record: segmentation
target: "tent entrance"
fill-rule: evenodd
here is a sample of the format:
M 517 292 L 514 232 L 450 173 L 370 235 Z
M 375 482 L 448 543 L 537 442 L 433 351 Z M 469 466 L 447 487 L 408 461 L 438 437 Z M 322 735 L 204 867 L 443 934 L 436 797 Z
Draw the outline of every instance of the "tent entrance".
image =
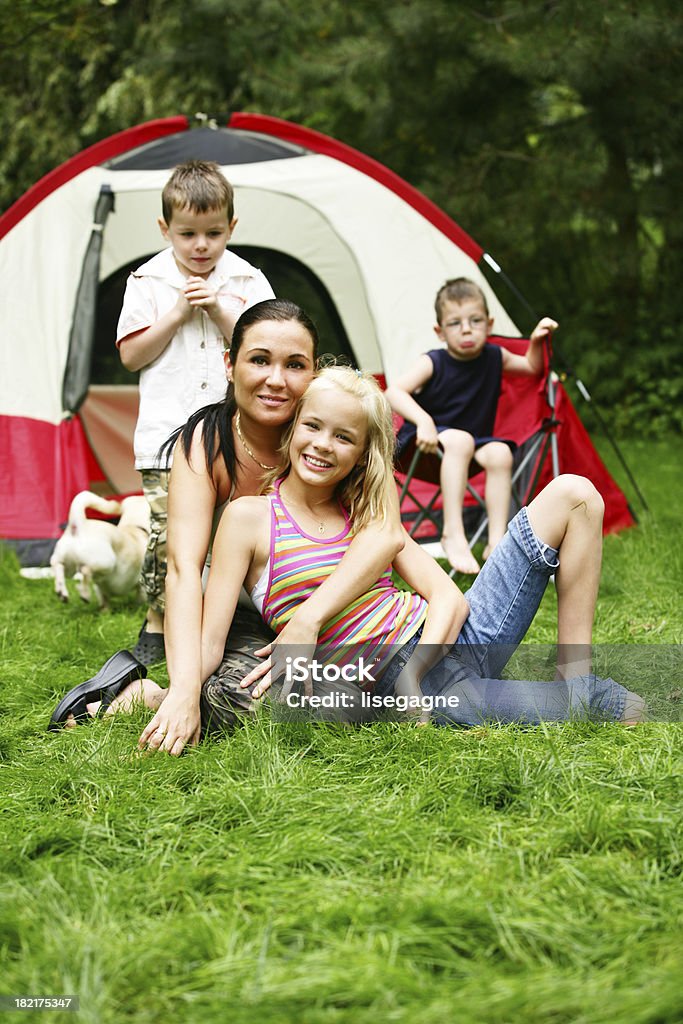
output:
M 328 353 L 354 360 L 352 348 L 336 307 L 327 289 L 318 276 L 300 261 L 279 251 L 251 246 L 233 246 L 231 250 L 262 270 L 278 296 L 287 298 L 299 304 L 311 317 L 318 328 L 321 341 L 321 353 Z M 98 291 L 90 384 L 103 386 L 130 385 L 133 379 L 130 373 L 121 364 L 115 344 L 117 322 L 129 273 L 155 254 L 151 253 L 140 257 L 120 268 L 100 283 Z

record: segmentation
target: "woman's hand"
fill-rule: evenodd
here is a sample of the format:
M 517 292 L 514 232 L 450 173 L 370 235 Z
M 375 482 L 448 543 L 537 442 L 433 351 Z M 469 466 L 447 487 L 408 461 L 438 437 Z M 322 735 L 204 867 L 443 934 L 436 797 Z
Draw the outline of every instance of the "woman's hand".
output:
M 146 748 L 151 751 L 161 750 L 178 757 L 186 745 L 195 746 L 199 742 L 201 725 L 199 703 L 196 698 L 176 697 L 171 690 L 141 735 L 138 744 L 141 750 Z
M 255 700 L 261 697 L 272 685 L 272 678 L 271 674 L 272 666 L 272 660 L 271 655 L 274 645 L 274 641 L 262 648 L 254 651 L 254 656 L 264 658 L 262 664 L 257 666 L 248 673 L 241 682 L 240 685 L 243 689 L 256 685 L 251 693 L 251 697 Z

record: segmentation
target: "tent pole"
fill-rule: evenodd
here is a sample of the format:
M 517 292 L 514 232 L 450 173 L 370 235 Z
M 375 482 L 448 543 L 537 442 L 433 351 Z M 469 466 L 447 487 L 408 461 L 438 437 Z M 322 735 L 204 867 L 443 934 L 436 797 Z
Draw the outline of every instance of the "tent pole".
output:
M 555 383 L 553 379 L 553 371 L 550 364 L 550 345 L 546 342 L 548 353 L 549 362 L 548 367 L 547 390 L 547 401 L 548 405 L 551 410 L 552 419 L 556 424 L 556 396 Z M 559 452 L 556 427 L 554 427 L 550 435 L 551 454 L 553 478 L 557 478 L 560 474 Z
M 649 512 L 649 507 L 634 478 L 607 424 L 598 407 L 580 378 L 574 377 L 576 386 L 585 401 L 591 405 L 599 423 L 629 479 L 644 509 Z
M 95 325 L 97 294 L 103 231 L 108 217 L 114 208 L 115 196 L 109 184 L 102 184 L 96 203 L 90 237 L 81 268 L 81 273 L 75 300 L 69 339 L 69 345 L 62 386 L 62 403 L 64 411 L 70 414 L 77 412 L 85 398 L 89 383 Z

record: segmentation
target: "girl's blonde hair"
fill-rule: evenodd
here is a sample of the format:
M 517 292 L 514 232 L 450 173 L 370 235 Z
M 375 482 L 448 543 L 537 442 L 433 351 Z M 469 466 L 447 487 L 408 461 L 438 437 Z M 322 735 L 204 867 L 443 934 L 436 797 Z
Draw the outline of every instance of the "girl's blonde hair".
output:
M 367 433 L 364 453 L 359 462 L 344 480 L 338 485 L 336 495 L 349 514 L 352 532 L 356 533 L 371 521 L 378 520 L 383 523 L 387 517 L 391 493 L 395 488 L 393 465 L 395 441 L 391 409 L 375 378 L 370 374 L 340 364 L 324 367 L 308 386 L 300 400 L 294 420 L 285 433 L 281 449 L 282 463 L 268 480 L 267 485 L 272 483 L 276 476 L 287 476 L 291 467 L 289 450 L 293 432 L 305 409 L 307 401 L 311 396 L 325 390 L 336 388 L 356 398 L 365 412 Z

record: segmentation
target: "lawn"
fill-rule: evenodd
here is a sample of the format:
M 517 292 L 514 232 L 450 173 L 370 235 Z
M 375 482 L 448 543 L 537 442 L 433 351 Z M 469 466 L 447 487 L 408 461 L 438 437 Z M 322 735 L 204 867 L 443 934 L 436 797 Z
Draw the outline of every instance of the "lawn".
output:
M 21 580 L 12 555 L 0 558 L 2 673 L 0 739 L 3 802 L 0 901 L 3 994 L 79 996 L 79 1022 L 246 1022 L 477 1024 L 673 1024 L 683 1019 L 681 916 L 681 690 L 680 442 L 632 443 L 623 447 L 652 509 L 637 528 L 607 539 L 596 630 L 598 656 L 619 664 L 624 680 L 648 697 L 656 720 L 635 729 L 582 722 L 544 728 L 492 727 L 463 731 L 386 724 L 354 730 L 308 724 L 273 724 L 263 716 L 223 740 L 206 743 L 176 760 L 134 752 L 144 713 L 104 720 L 56 736 L 44 730 L 57 698 L 136 635 L 142 612 L 129 602 L 103 614 L 77 603 L 59 606 L 48 581 Z M 529 639 L 544 646 L 553 640 L 554 594 L 549 591 Z M 55 1013 L 4 1014 L 6 1020 L 54 1019 Z

